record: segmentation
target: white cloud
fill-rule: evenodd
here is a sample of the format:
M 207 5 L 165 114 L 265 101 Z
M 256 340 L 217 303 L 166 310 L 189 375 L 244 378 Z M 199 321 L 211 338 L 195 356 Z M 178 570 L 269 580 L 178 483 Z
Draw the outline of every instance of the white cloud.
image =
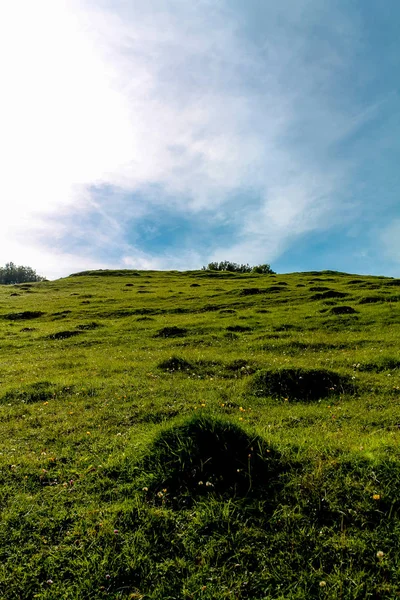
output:
M 314 3 L 295 2 L 300 19 L 271 6 L 270 24 L 266 23 L 264 47 L 256 46 L 242 35 L 240 18 L 223 2 L 173 0 L 167 4 L 158 0 L 134 2 L 112 1 L 15 0 L 0 6 L 0 65 L 3 76 L 3 107 L 0 114 L 3 217 L 7 230 L 0 242 L 0 261 L 25 262 L 48 273 L 65 274 L 68 269 L 96 268 L 89 265 L 125 264 L 167 267 L 202 265 L 201 254 L 182 250 L 179 256 L 151 256 L 129 245 L 126 228 L 168 198 L 171 207 L 189 214 L 207 214 L 220 220 L 235 220 L 230 196 L 250 189 L 259 199 L 255 212 L 240 218 L 238 238 L 229 248 L 210 249 L 209 254 L 241 255 L 239 260 L 262 259 L 263 249 L 268 249 L 268 257 L 276 257 L 295 235 L 324 226 L 339 215 L 337 191 L 346 175 L 346 168 L 328 157 L 328 150 L 368 116 L 355 117 L 329 101 L 335 72 L 344 67 L 340 51 L 328 40 L 321 57 L 311 55 L 307 42 L 307 19 L 314 19 Z M 64 244 L 69 235 L 92 251 L 86 259 Z M 90 192 L 104 185 L 113 190 L 108 196 Z M 121 259 L 99 260 L 107 248 Z M 347 29 L 346 44 L 351 38 L 345 17 L 336 21 Z M 96 225 L 87 217 L 96 214 Z

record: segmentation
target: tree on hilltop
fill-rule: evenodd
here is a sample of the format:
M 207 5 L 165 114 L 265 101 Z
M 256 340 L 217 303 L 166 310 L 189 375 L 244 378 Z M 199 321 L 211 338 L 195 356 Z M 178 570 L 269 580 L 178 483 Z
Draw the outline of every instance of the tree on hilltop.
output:
M 6 263 L 5 267 L 0 267 L 0 284 L 15 284 L 31 282 L 36 282 L 45 281 L 45 277 L 38 275 L 35 270 L 30 267 L 24 266 L 17 266 L 12 262 L 8 262 L 10 263 Z
M 202 270 L 213 271 L 233 272 L 244 273 L 274 274 L 276 273 L 271 269 L 270 264 L 266 264 L 251 266 L 248 264 L 239 264 L 229 261 L 222 261 L 220 262 L 212 262 L 207 265 L 202 267 Z

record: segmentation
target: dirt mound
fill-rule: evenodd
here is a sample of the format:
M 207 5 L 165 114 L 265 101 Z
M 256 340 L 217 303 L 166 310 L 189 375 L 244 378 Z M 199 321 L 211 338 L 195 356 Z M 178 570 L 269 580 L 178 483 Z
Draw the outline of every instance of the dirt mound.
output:
M 150 494 L 160 493 L 165 495 L 180 506 L 185 506 L 197 498 L 211 494 L 241 497 L 252 494 L 264 493 L 270 488 L 276 488 L 278 475 L 282 468 L 279 454 L 259 437 L 249 435 L 241 428 L 229 422 L 209 417 L 195 417 L 183 424 L 162 432 L 156 439 L 145 456 L 142 465 L 146 473 L 151 474 L 151 482 L 148 488 Z
M 345 393 L 354 393 L 355 389 L 354 383 L 350 377 L 342 375 L 336 372 L 323 369 L 285 368 L 274 370 L 261 370 L 256 373 L 249 385 L 249 389 L 254 395 L 262 397 L 270 396 L 276 398 L 284 398 L 290 400 L 316 400 L 336 394 Z

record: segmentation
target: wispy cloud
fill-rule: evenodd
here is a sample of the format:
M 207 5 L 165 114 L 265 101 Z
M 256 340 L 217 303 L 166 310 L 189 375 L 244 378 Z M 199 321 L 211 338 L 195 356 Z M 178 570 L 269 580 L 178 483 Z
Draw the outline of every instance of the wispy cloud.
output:
M 380 107 L 359 102 L 346 87 L 360 43 L 358 18 L 308 0 L 290 1 L 284 9 L 269 3 L 267 8 L 248 7 L 247 12 L 232 2 L 201 0 L 193 4 L 182 0 L 141 2 L 74 0 L 67 2 L 17 0 L 0 8 L 2 56 L 13 57 L 6 61 L 7 102 L 1 113 L 4 173 L 0 189 L 7 202 L 7 232 L 0 243 L 0 258 L 32 263 L 34 256 L 50 276 L 95 265 L 170 268 L 194 268 L 215 257 L 258 262 L 275 259 L 301 234 L 351 220 L 358 205 L 346 192 L 354 161 L 340 158 L 335 149 L 372 119 Z M 161 250 L 142 247 L 138 233 L 142 219 L 150 219 L 162 209 L 191 220 L 199 233 L 195 249 L 187 238 Z M 218 241 L 218 232 L 225 226 L 235 234 L 232 242 Z M 204 222 L 215 235 L 214 240 L 200 238 Z

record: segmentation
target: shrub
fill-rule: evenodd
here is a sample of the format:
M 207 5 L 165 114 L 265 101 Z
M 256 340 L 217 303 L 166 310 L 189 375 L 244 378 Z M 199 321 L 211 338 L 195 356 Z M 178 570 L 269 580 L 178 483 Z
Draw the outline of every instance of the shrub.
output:
M 259 265 L 252 267 L 252 271 L 253 273 L 264 274 L 275 274 L 275 273 L 271 268 L 269 264 L 263 264 Z M 283 283 L 281 284 L 285 285 L 287 284 Z

